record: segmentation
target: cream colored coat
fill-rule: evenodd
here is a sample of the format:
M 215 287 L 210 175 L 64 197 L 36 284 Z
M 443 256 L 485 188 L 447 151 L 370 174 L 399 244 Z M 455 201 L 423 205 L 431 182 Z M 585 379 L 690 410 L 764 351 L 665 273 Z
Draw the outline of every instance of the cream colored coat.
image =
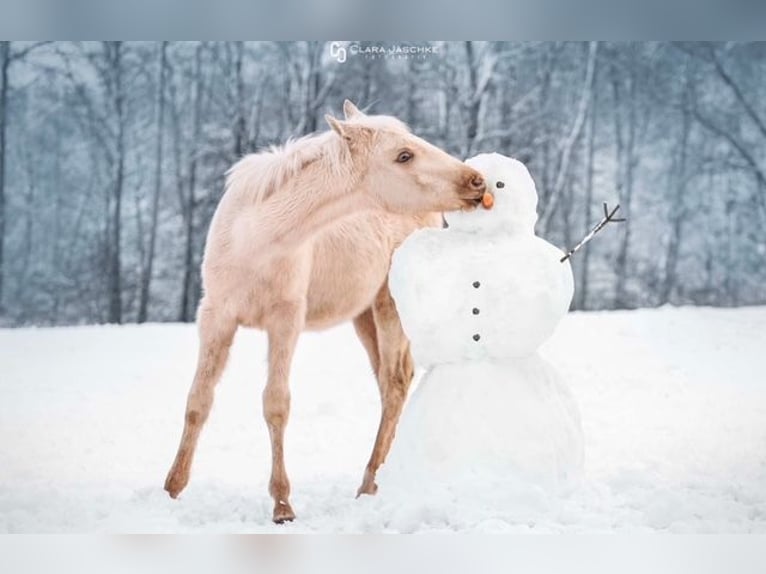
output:
M 348 101 L 344 104 L 345 122 L 328 116 L 331 131 L 301 139 L 263 153 L 246 156 L 229 171 L 225 192 L 210 226 L 202 268 L 204 292 L 197 318 L 200 337 L 198 368 L 188 397 L 184 429 L 176 458 L 164 485 L 174 499 L 186 487 L 199 434 L 212 406 L 214 387 L 222 372 L 235 331 L 239 325 L 267 330 L 269 341 L 269 377 L 263 394 L 264 414 L 272 441 L 272 471 L 269 491 L 274 499 L 273 521 L 280 523 L 295 517 L 288 499 L 290 488 L 283 456 L 283 436 L 289 413 L 289 369 L 298 336 L 303 329 L 323 329 L 351 319 L 368 354 L 381 391 L 382 409 L 379 431 L 358 494 L 376 492 L 375 474 L 388 452 L 413 373 L 412 357 L 387 287 L 387 276 L 393 251 L 415 228 L 441 225 L 441 211 L 472 208 L 481 200 L 485 185 L 478 172 L 414 135 L 397 119 L 386 116 L 366 116 Z

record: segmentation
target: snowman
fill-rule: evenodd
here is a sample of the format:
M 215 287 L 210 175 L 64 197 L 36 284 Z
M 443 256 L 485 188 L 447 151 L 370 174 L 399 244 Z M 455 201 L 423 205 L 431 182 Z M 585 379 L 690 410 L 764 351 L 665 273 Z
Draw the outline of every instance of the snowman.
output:
M 496 486 L 531 485 L 546 492 L 573 485 L 581 474 L 583 462 L 583 433 L 576 403 L 561 376 L 537 351 L 567 312 L 573 295 L 573 278 L 569 261 L 562 262 L 562 251 L 535 235 L 537 196 L 534 182 L 525 166 L 516 160 L 495 153 L 479 155 L 465 162 L 485 175 L 492 204 L 473 211 L 446 213 L 447 229 L 421 229 L 410 236 L 394 254 L 388 282 L 417 366 L 426 370 L 404 411 L 389 459 L 381 475 L 381 483 L 429 489 L 439 485 L 475 484 L 488 480 Z

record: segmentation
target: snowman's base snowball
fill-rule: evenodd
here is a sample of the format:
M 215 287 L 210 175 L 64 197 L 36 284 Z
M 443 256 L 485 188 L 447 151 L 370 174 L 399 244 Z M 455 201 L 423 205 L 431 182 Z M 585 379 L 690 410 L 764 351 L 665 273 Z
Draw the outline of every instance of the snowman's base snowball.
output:
M 437 365 L 426 373 L 405 408 L 389 458 L 379 475 L 381 489 L 430 490 L 444 488 L 452 490 L 456 487 L 482 488 L 482 485 L 529 492 L 552 493 L 567 489 L 578 482 L 583 468 L 583 434 L 576 402 L 555 369 L 538 354 L 521 359 Z

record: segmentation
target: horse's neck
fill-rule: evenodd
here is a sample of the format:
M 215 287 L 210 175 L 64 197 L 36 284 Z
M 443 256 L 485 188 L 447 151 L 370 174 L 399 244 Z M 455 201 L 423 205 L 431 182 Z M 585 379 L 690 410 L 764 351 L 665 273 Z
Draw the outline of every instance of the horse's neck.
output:
M 310 202 L 304 202 L 298 205 L 289 214 L 289 218 L 292 222 L 296 242 L 301 242 L 343 218 L 371 207 L 363 190 L 359 188 L 342 183 L 337 187 L 330 183 L 325 187 L 316 193 Z
M 323 229 L 349 215 L 373 208 L 366 191 L 361 184 L 360 171 L 357 166 L 348 165 L 329 170 L 324 166 L 318 164 L 314 166 L 309 166 L 299 174 L 278 193 L 271 197 L 261 211 L 259 225 L 262 237 L 268 241 L 272 249 L 289 249 L 301 245 Z

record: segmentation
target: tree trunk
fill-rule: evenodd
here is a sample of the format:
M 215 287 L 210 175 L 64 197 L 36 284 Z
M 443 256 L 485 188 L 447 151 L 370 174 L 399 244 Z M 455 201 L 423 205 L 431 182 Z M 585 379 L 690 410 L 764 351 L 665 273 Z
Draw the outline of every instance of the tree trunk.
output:
M 736 306 L 738 301 L 738 281 L 736 281 L 734 273 L 736 265 L 735 248 L 735 240 L 737 235 L 736 222 L 736 213 L 737 205 L 735 189 L 730 185 L 725 208 L 726 218 L 726 242 L 725 265 L 726 272 L 725 285 L 726 298 L 729 306 Z
M 152 199 L 149 244 L 146 257 L 146 261 L 143 269 L 139 304 L 138 323 L 144 323 L 147 319 L 148 309 L 156 243 L 159 203 L 160 192 L 162 187 L 163 140 L 165 106 L 165 91 L 167 60 L 167 42 L 162 42 L 160 49 L 159 76 L 157 99 L 157 137 L 155 151 L 154 191 Z
M 542 149 L 541 151 L 542 159 L 539 164 L 541 184 L 538 191 L 539 197 L 539 205 L 546 205 L 552 190 L 551 180 L 552 176 L 551 146 L 552 134 L 551 122 L 548 109 L 550 96 L 552 89 L 552 80 L 557 64 L 559 49 L 555 43 L 544 51 L 540 84 L 540 94 L 537 104 L 541 110 L 545 111 L 541 119 L 539 128 L 543 135 Z M 538 222 L 538 229 L 541 227 Z
M 479 124 L 479 120 L 482 99 L 478 93 L 479 89 L 478 84 L 478 65 L 475 55 L 473 41 L 465 41 L 464 45 L 466 62 L 468 74 L 468 97 L 465 104 L 466 126 L 465 156 L 470 156 L 478 134 Z
M 316 114 L 316 107 L 320 104 L 319 99 L 319 95 L 321 87 L 321 72 L 320 68 L 321 60 L 321 46 L 319 42 L 315 41 L 306 42 L 307 63 L 308 67 L 304 92 L 304 110 L 303 129 L 302 131 L 304 135 L 310 134 L 316 131 L 318 126 Z
M 626 132 L 623 137 L 620 119 L 621 112 L 620 108 L 619 79 L 615 77 L 613 85 L 615 96 L 615 102 L 616 128 L 618 132 L 618 162 L 622 164 L 622 175 L 618 188 L 620 192 L 620 203 L 627 217 L 626 221 L 623 226 L 623 233 L 618 250 L 615 266 L 616 270 L 616 281 L 614 303 L 614 308 L 624 308 L 628 306 L 627 293 L 627 286 L 628 258 L 631 232 L 630 211 L 633 187 L 633 176 L 635 164 L 634 150 L 635 146 L 636 116 L 636 103 L 635 99 L 636 85 L 635 70 L 630 65 L 628 93 L 624 103 L 627 107 L 628 115 L 626 124 L 624 128 Z
M 114 176 L 113 201 L 111 217 L 111 227 L 108 288 L 109 296 L 109 305 L 108 322 L 113 323 L 122 323 L 121 240 L 121 221 L 125 155 L 125 130 L 122 57 L 122 42 L 109 42 L 106 46 L 107 52 L 111 55 L 109 63 L 111 67 L 110 73 L 113 74 L 113 100 L 117 126 L 116 157 L 116 164 Z
M 363 67 L 361 81 L 362 79 L 362 89 L 359 102 L 357 104 L 364 107 L 365 106 L 372 102 L 371 90 L 372 82 L 372 64 L 368 64 Z
M 4 248 L 6 215 L 5 192 L 5 175 L 7 111 L 8 79 L 8 71 L 10 64 L 10 41 L 2 41 L 0 44 L 0 315 L 4 313 L 3 300 L 4 288 Z
M 36 187 L 34 161 L 32 154 L 28 148 L 23 153 L 25 166 L 26 178 L 26 187 L 24 215 L 24 236 L 23 249 L 21 253 L 21 269 L 19 275 L 19 281 L 17 285 L 18 298 L 23 297 L 24 289 L 24 285 L 28 283 L 30 268 L 34 255 L 35 221 L 37 214 L 35 210 L 35 203 Z
M 245 97 L 245 90 L 243 74 L 244 46 L 244 42 L 240 41 L 235 43 L 236 50 L 235 69 L 235 76 L 236 96 L 237 100 L 235 104 L 237 112 L 235 123 L 234 134 L 235 135 L 234 156 L 235 161 L 240 159 L 247 151 L 247 130 L 244 105 Z
M 584 221 L 586 228 L 591 225 L 593 220 L 592 211 L 595 162 L 595 144 L 598 108 L 598 90 L 594 90 L 589 115 L 587 142 L 586 181 L 584 208 Z M 590 249 L 584 249 L 581 260 L 581 270 L 577 308 L 583 310 L 587 308 L 587 301 L 589 285 L 589 275 Z M 597 69 L 594 73 L 594 87 L 597 81 L 596 77 Z
M 671 296 L 677 284 L 677 269 L 679 249 L 682 241 L 683 223 L 685 215 L 685 196 L 687 176 L 686 172 L 688 143 L 691 126 L 691 116 L 688 105 L 683 105 L 682 110 L 682 122 L 677 163 L 674 176 L 675 180 L 673 201 L 670 207 L 670 223 L 671 231 L 666 253 L 664 280 L 660 295 L 660 302 L 664 304 L 670 302 Z
M 513 152 L 512 148 L 514 141 L 511 135 L 510 127 L 513 126 L 514 119 L 513 114 L 513 107 L 509 98 L 504 96 L 501 91 L 500 97 L 498 98 L 500 111 L 501 125 L 503 127 L 504 133 L 499 139 L 499 153 L 506 155 L 512 156 Z
M 54 213 L 50 227 L 52 232 L 51 239 L 51 254 L 50 267 L 54 270 L 55 280 L 51 286 L 53 302 L 50 315 L 54 324 L 58 324 L 58 319 L 61 300 L 63 294 L 60 286 L 63 267 L 62 262 L 62 236 L 63 202 L 64 194 L 61 183 L 55 187 Z M 62 182 L 62 136 L 61 129 L 56 129 L 55 146 L 54 181 Z
M 408 62 L 407 81 L 407 91 L 405 105 L 405 120 L 408 125 L 417 125 L 419 122 L 417 116 L 417 95 L 418 85 L 416 80 L 417 78 L 418 70 L 415 58 L 410 58 Z
M 186 323 L 193 319 L 192 301 L 193 297 L 192 291 L 193 277 L 195 272 L 193 255 L 194 233 L 195 192 L 197 173 L 197 164 L 199 149 L 199 140 L 201 132 L 202 67 L 201 63 L 201 44 L 195 50 L 195 93 L 194 100 L 192 148 L 189 170 L 189 179 L 185 204 L 185 235 L 184 272 L 180 313 L 179 320 Z
M 564 209 L 561 211 L 562 227 L 562 244 L 566 246 L 573 244 L 572 237 L 572 208 L 574 197 L 573 183 L 571 178 L 569 178 L 562 193 L 562 199 L 561 203 Z

